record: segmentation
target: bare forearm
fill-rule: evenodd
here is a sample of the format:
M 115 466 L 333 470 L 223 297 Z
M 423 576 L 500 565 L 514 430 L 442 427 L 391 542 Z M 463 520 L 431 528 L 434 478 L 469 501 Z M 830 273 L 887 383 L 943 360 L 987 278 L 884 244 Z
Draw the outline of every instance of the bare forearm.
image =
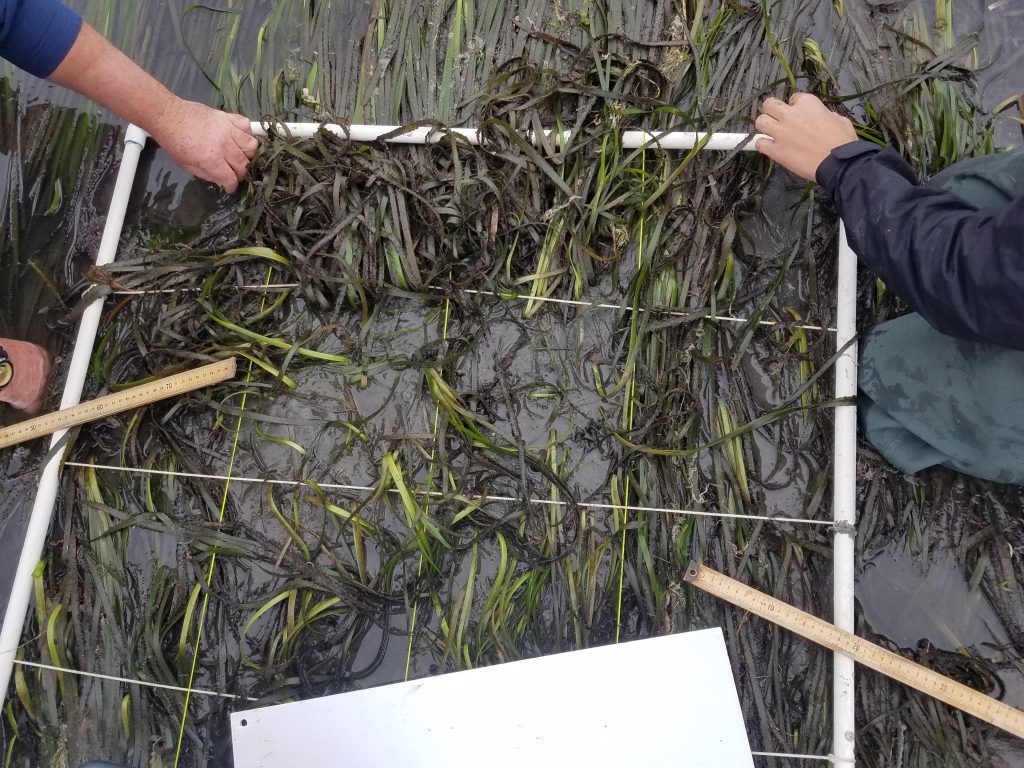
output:
M 251 134 L 250 121 L 239 115 L 231 115 L 197 103 L 178 98 L 101 36 L 95 29 L 83 22 L 75 42 L 63 60 L 49 76 L 50 81 L 78 92 L 102 104 L 126 121 L 136 124 L 148 132 L 181 167 L 195 175 L 221 185 L 226 191 L 233 192 L 244 177 L 258 144 Z
M 133 123 L 155 135 L 162 120 L 167 116 L 177 97 L 105 39 L 89 24 L 83 23 L 75 43 L 63 61 L 49 77 L 50 81 L 78 92 L 102 104 L 127 122 Z

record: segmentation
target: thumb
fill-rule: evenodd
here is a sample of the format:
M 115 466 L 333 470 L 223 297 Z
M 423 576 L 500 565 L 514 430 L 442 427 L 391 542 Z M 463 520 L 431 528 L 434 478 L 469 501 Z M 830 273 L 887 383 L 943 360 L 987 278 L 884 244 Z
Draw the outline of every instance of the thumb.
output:
M 762 137 L 757 140 L 755 144 L 756 151 L 774 161 L 778 162 L 779 151 L 776 141 L 769 137 Z

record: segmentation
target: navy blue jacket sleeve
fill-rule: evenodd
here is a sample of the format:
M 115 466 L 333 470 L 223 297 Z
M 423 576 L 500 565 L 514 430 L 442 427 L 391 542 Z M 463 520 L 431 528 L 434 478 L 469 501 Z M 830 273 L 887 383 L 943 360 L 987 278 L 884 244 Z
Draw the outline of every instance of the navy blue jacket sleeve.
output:
M 1001 209 L 979 210 L 950 193 L 920 187 L 912 170 L 894 150 L 859 140 L 835 149 L 817 169 L 817 182 L 828 192 L 846 225 L 849 243 L 862 262 L 876 272 L 888 286 L 934 327 L 947 335 L 1024 349 L 1024 195 Z
M 80 30 L 82 21 L 80 16 L 57 0 L 0 0 L 0 57 L 7 59 L 20 68 L 38 77 L 44 78 L 49 76 L 63 60 L 73 45 Z

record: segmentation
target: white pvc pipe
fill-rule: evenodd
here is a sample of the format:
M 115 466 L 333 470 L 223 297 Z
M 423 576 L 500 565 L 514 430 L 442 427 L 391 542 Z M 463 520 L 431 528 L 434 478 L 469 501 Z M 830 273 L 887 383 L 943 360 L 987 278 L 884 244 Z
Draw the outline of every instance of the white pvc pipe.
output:
M 856 471 L 856 444 L 857 414 L 855 405 L 835 407 L 833 469 L 833 518 L 836 525 L 833 548 L 833 600 L 834 622 L 837 627 L 852 633 L 855 629 L 854 579 L 855 573 Z M 833 725 L 834 737 L 833 754 L 837 764 L 853 766 L 855 758 L 855 713 L 854 660 L 835 652 L 833 664 Z M 837 349 L 842 349 L 856 334 L 857 258 L 847 242 L 845 227 L 841 222 L 839 237 L 837 303 Z M 855 398 L 857 394 L 857 345 L 853 342 L 835 363 L 835 398 Z
M 61 449 L 48 461 L 41 474 L 36 497 L 0 631 L 0 708 L 5 700 L 16 655 L 33 592 L 33 573 L 41 559 L 49 530 L 59 485 L 60 470 L 66 449 Z M 124 151 L 96 259 L 97 266 L 109 264 L 115 257 L 140 155 L 149 134 L 131 124 L 126 131 Z M 103 304 L 103 298 L 97 298 L 90 303 L 82 315 L 61 403 L 61 409 L 77 405 L 80 401 L 94 346 Z M 65 436 L 66 430 L 52 435 L 51 450 Z
M 854 631 L 854 525 L 856 514 L 856 407 L 850 406 L 835 409 L 833 508 L 836 531 L 834 546 L 834 623 L 847 631 Z M 41 557 L 57 491 L 62 451 L 44 469 L 0 636 L 0 704 L 4 701 L 33 588 L 32 574 Z M 850 658 L 835 653 L 833 676 L 834 759 L 837 763 L 854 764 L 855 719 L 854 664 Z M 125 139 L 125 150 L 96 263 L 102 265 L 113 261 L 139 156 L 147 135 L 135 126 L 130 126 Z M 703 141 L 702 149 L 755 151 L 760 134 L 673 132 L 661 135 L 645 131 L 624 131 L 621 146 L 628 149 L 646 147 L 687 151 Z M 839 239 L 837 342 L 839 349 L 856 334 L 856 257 L 849 247 L 841 224 Z M 96 334 L 103 300 L 96 299 L 83 314 L 61 408 L 79 403 Z M 306 123 L 274 123 L 272 127 L 298 138 L 310 138 L 322 129 L 355 141 L 371 142 L 401 126 L 349 125 Z M 857 396 L 856 345 L 851 345 L 836 363 L 836 398 Z M 393 144 L 421 144 L 442 141 L 446 132 L 423 126 L 387 140 Z M 448 129 L 475 145 L 479 143 L 479 131 L 471 128 Z M 266 129 L 261 122 L 251 122 L 254 135 L 266 135 Z M 51 445 L 60 440 L 64 433 L 54 434 Z
M 634 149 L 646 146 L 666 150 L 689 150 L 705 139 L 702 149 L 726 151 L 738 149 L 754 152 L 757 139 L 764 137 L 760 134 L 733 133 L 675 132 L 661 134 L 638 130 L 629 130 L 622 133 L 622 147 L 628 149 Z M 271 123 L 272 128 L 296 138 L 310 138 L 322 129 L 357 142 L 372 142 L 389 133 L 400 130 L 402 126 L 358 125 L 343 126 L 336 124 L 299 123 Z M 388 143 L 403 144 L 420 144 L 441 142 L 448 132 L 459 135 L 473 145 L 480 144 L 479 131 L 474 128 L 455 128 L 441 130 L 430 127 L 419 127 L 388 139 Z M 252 129 L 255 135 L 265 136 L 268 128 L 261 122 L 251 122 Z M 545 129 L 545 134 L 550 136 L 554 131 Z M 535 138 L 531 132 L 531 141 Z

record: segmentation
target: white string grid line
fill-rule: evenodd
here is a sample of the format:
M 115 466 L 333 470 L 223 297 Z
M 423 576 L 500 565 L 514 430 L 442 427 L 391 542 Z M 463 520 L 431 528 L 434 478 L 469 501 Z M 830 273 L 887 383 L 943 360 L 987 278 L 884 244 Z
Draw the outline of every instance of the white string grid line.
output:
M 22 666 L 29 667 L 61 674 L 65 673 L 78 676 L 156 689 L 186 693 L 189 689 L 183 687 L 149 681 L 137 680 L 123 677 L 68 668 L 17 659 L 15 663 Z M 837 761 L 833 755 L 821 755 L 794 753 L 752 751 L 751 756 L 757 756 L 819 761 L 835 764 Z M 198 688 L 191 688 L 192 693 L 238 701 L 249 702 L 259 702 L 257 698 Z
M 150 681 L 139 680 L 117 676 L 51 665 L 19 659 L 15 659 L 14 663 L 21 666 L 91 678 L 115 682 L 183 693 L 187 693 L 190 689 L 184 687 Z M 205 689 L 191 688 L 192 693 L 235 700 L 255 702 L 260 699 Z
M 733 513 L 711 510 L 686 510 L 671 508 L 634 505 L 617 505 L 609 503 L 580 501 L 576 506 L 590 510 L 639 512 L 659 514 L 753 520 L 782 523 L 791 523 L 818 526 L 833 526 L 835 521 L 800 518 Z M 65 466 L 100 470 L 126 472 L 133 474 L 162 476 L 223 482 L 229 479 L 226 475 L 210 474 L 68 461 Z M 376 491 L 377 487 L 371 486 L 300 480 L 232 476 L 231 482 L 292 487 L 311 486 L 327 490 L 366 492 Z M 502 503 L 524 502 L 532 505 L 569 507 L 571 503 L 563 500 L 524 498 L 500 495 L 466 498 L 473 503 L 497 502 Z M 413 495 L 444 498 L 444 494 L 437 491 L 425 491 L 416 489 Z M 400 492 L 396 489 L 388 489 L 389 493 L 396 494 Z
M 591 302 L 550 297 L 533 297 L 523 294 L 472 289 L 459 289 L 462 293 L 470 295 L 486 295 L 508 300 L 531 300 L 537 302 L 600 309 L 634 311 L 633 306 L 603 302 Z M 640 308 L 635 309 L 641 313 L 647 313 L 698 320 L 705 319 L 715 321 L 742 324 L 750 322 L 750 318 L 712 314 L 661 307 Z M 756 325 L 766 327 L 779 327 L 803 330 L 836 333 L 836 328 L 810 324 L 793 323 L 782 320 L 757 320 Z M 112 295 L 127 296 L 140 296 L 152 294 L 172 294 L 182 292 L 198 292 L 200 287 L 184 287 L 164 289 L 119 289 L 111 291 Z M 299 283 L 278 283 L 265 285 L 239 285 L 238 290 L 275 291 L 288 290 L 300 287 Z M 439 289 L 428 286 L 425 290 L 441 296 Z

